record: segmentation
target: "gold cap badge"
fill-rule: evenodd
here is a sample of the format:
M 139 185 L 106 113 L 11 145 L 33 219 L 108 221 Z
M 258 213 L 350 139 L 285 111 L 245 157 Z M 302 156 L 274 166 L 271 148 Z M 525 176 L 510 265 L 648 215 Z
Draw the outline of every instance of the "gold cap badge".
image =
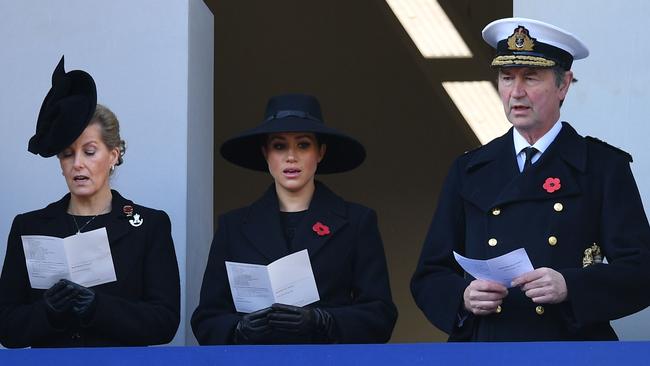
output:
M 514 51 L 533 51 L 535 45 L 534 38 L 531 38 L 527 29 L 522 26 L 518 26 L 514 31 L 514 33 L 507 39 L 508 49 Z

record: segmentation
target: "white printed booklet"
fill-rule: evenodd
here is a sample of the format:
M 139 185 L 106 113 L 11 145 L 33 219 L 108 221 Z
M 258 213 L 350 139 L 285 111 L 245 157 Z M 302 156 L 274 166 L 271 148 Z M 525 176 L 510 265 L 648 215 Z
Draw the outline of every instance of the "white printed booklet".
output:
M 88 287 L 106 283 L 116 281 L 116 276 L 108 239 L 106 227 L 91 231 L 77 234 L 64 238 L 36 235 L 25 235 L 21 236 L 31 288 L 40 289 L 47 289 L 60 280 L 64 278 L 83 286 Z
M 274 303 L 279 303 L 296 306 L 304 306 L 320 300 L 307 249 L 300 251 L 279 259 L 266 266 L 262 265 L 225 261 L 232 296 L 237 312 L 250 313 L 268 307 Z

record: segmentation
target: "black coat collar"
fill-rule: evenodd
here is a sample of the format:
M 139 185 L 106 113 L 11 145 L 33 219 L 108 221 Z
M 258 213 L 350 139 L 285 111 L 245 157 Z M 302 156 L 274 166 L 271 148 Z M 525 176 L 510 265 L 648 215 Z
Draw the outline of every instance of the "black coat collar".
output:
M 567 123 L 563 121 L 563 128 L 553 142 L 536 163 L 533 168 L 525 173 L 520 173 L 517 165 L 512 134 L 515 130 L 511 129 L 504 135 L 494 140 L 487 145 L 474 151 L 465 167 L 465 172 L 467 179 L 461 190 L 463 197 L 472 202 L 484 211 L 516 201 L 556 198 L 578 194 L 580 189 L 575 175 L 586 171 L 587 153 L 586 141 Z M 561 189 L 550 194 L 542 187 L 547 178 L 559 178 L 562 184 Z
M 130 206 L 136 209 L 134 213 L 138 213 L 136 208 L 133 202 L 123 197 L 116 190 L 111 190 L 112 195 L 111 210 L 107 227 L 107 231 L 111 242 L 115 241 L 128 233 L 133 228 L 129 223 L 130 218 L 124 213 L 124 206 Z M 41 217 L 45 220 L 50 220 L 55 221 L 54 224 L 49 226 L 55 231 L 51 234 L 58 237 L 64 237 L 69 234 L 68 229 L 70 225 L 67 211 L 71 195 L 68 193 L 58 201 L 51 203 L 41 211 Z
M 308 249 L 309 255 L 313 258 L 322 247 L 342 228 L 347 224 L 346 210 L 344 201 L 321 183 L 316 182 L 316 188 L 307 213 L 297 229 L 293 241 L 297 250 Z M 271 262 L 290 253 L 283 233 L 279 215 L 279 204 L 274 184 L 271 185 L 262 197 L 250 206 L 243 221 L 243 231 L 248 240 Z M 327 226 L 330 234 L 319 236 L 312 227 L 318 222 Z

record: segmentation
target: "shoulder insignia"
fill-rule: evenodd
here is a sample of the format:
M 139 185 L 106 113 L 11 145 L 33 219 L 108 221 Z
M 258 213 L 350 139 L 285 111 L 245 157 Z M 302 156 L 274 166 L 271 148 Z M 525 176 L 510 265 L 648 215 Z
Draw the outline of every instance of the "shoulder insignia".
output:
M 625 151 L 617 147 L 611 145 L 595 137 L 590 136 L 586 136 L 585 139 L 589 140 L 588 141 L 596 143 L 607 148 L 625 156 L 629 161 L 629 162 L 633 162 L 633 159 L 631 155 Z

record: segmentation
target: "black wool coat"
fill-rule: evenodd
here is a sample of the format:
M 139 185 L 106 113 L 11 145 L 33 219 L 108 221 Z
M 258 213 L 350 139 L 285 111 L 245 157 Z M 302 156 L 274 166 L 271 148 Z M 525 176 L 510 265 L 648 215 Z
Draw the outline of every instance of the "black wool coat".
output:
M 19 215 L 14 219 L 9 236 L 6 255 L 0 281 L 0 343 L 7 347 L 74 347 L 97 346 L 137 346 L 167 343 L 174 337 L 180 321 L 180 286 L 178 266 L 171 234 L 171 223 L 165 212 L 140 206 L 124 198 L 117 191 L 112 191 L 112 210 L 100 224 L 106 227 L 115 269 L 117 281 L 92 287 L 96 294 L 96 309 L 92 318 L 82 324 L 70 314 L 63 323 L 51 324 L 42 295 L 45 290 L 31 289 L 20 235 L 44 235 L 64 238 L 77 232 L 72 219 L 66 212 L 70 198 L 70 194 L 42 209 Z M 123 208 L 128 205 L 133 207 L 133 214 L 139 214 L 143 224 L 136 227 L 130 224 Z M 101 227 L 92 222 L 83 231 L 89 231 Z
M 629 166 L 629 155 L 598 140 L 581 136 L 565 121 L 559 135 L 530 170 L 520 174 L 516 161 L 512 136 L 513 130 L 484 146 L 459 157 L 453 165 L 445 183 L 410 286 L 417 304 L 433 324 L 450 335 L 450 340 L 500 341 L 610 340 L 618 339 L 608 321 L 639 311 L 650 304 L 650 230 L 637 187 Z M 489 259 L 521 247 L 526 249 L 534 268 L 549 267 L 564 275 L 568 291 L 568 299 L 560 304 L 536 304 L 517 288 L 510 288 L 499 313 L 480 317 L 471 315 L 462 323 L 463 292 L 473 278 L 464 274 L 453 258 L 452 250 L 471 258 Z M 583 268 L 584 251 L 595 243 L 600 247 L 609 264 L 596 264 Z M 552 192 L 545 190 L 544 184 L 548 178 L 560 178 L 560 188 Z
M 344 201 L 322 184 L 318 183 L 307 213 L 296 230 L 293 242 L 295 252 L 307 248 L 321 301 L 307 306 L 323 308 L 331 314 L 335 322 L 337 340 L 341 343 L 373 343 L 388 342 L 398 314 L 392 300 L 384 251 L 377 224 L 375 211 L 360 205 Z M 191 323 L 195 335 L 200 344 L 228 344 L 233 342 L 234 330 L 242 315 L 235 310 L 231 294 L 224 261 L 242 262 L 266 265 L 290 253 L 280 221 L 278 200 L 274 186 L 271 186 L 261 198 L 249 206 L 226 213 L 219 218 L 218 229 L 213 240 L 202 285 L 200 302 L 192 317 Z M 311 343 L 310 339 L 299 339 L 287 334 L 277 334 L 276 343 Z M 329 227 L 331 234 L 320 236 L 311 228 L 317 221 Z

